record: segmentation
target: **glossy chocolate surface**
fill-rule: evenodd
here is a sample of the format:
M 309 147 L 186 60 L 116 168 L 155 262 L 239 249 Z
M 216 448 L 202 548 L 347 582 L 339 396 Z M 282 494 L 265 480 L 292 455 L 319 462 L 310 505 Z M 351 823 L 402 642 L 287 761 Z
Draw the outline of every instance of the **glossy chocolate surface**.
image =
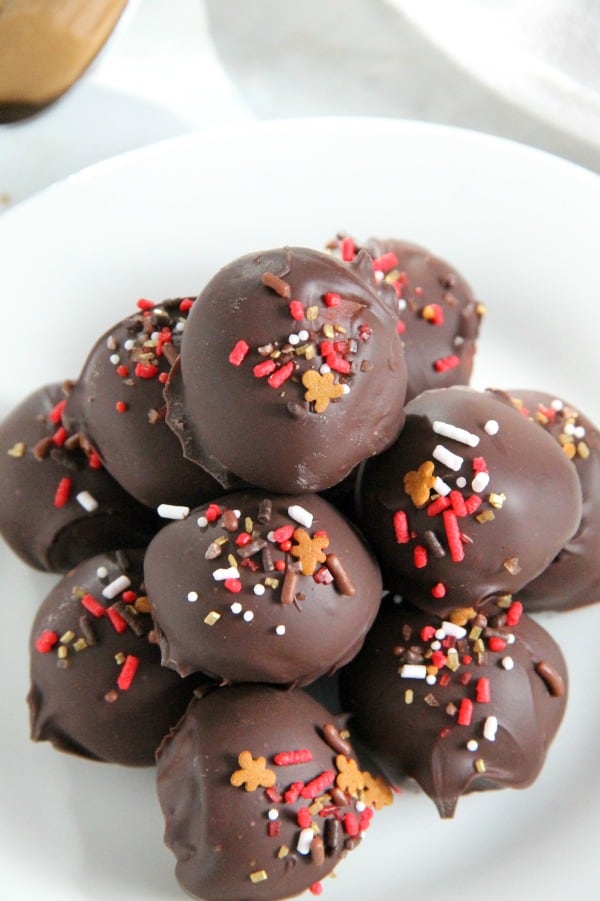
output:
M 387 579 L 409 601 L 440 616 L 456 606 L 481 606 L 495 595 L 513 594 L 542 572 L 577 529 L 581 515 L 581 491 L 576 471 L 554 439 L 493 394 L 462 387 L 426 391 L 406 406 L 406 426 L 392 449 L 366 464 L 362 475 L 359 502 L 363 529 L 375 549 Z M 444 435 L 447 426 L 464 431 L 459 438 Z
M 352 713 L 350 727 L 362 740 L 389 780 L 397 785 L 407 778 L 414 779 L 436 804 L 441 817 L 453 817 L 459 797 L 468 792 L 506 787 L 523 788 L 534 782 L 543 765 L 548 747 L 558 729 L 565 709 L 567 692 L 567 667 L 558 646 L 547 632 L 520 611 L 509 608 L 504 615 L 488 619 L 469 610 L 455 622 L 446 623 L 408 606 L 396 606 L 390 602 L 383 608 L 358 657 L 340 673 L 343 707 Z
M 192 303 L 190 298 L 169 300 L 157 304 L 140 300 L 141 309 L 116 324 L 99 338 L 90 352 L 69 398 L 65 412 L 65 421 L 70 428 L 80 431 L 92 443 L 109 472 L 133 496 L 153 509 L 162 504 L 198 504 L 222 490 L 204 470 L 183 457 L 179 443 L 165 422 L 164 384 L 179 350 L 182 335 Z
M 142 551 L 121 551 L 97 556 L 84 562 L 61 579 L 42 603 L 33 623 L 30 644 L 31 666 L 31 687 L 28 698 L 31 718 L 31 738 L 36 741 L 49 741 L 59 750 L 95 760 L 131 766 L 153 765 L 158 744 L 184 712 L 199 678 L 184 680 L 160 665 L 160 651 L 152 637 L 152 624 L 142 586 Z
M 60 384 L 51 384 L 35 391 L 14 408 L 0 425 L 0 532 L 13 551 L 28 565 L 41 570 L 65 572 L 82 560 L 103 551 L 125 546 L 145 546 L 160 525 L 156 515 L 133 499 L 109 474 L 89 447 L 74 432 L 67 432 L 61 424 L 61 406 L 66 399 Z
M 394 291 L 376 291 L 370 259 L 365 253 L 348 267 L 324 253 L 301 248 L 283 248 L 246 255 L 230 263 L 214 276 L 197 299 L 185 330 L 180 357 L 167 385 L 168 422 L 181 439 L 185 454 L 205 467 L 226 489 L 239 479 L 277 493 L 298 493 L 323 490 L 341 481 L 359 461 L 388 447 L 401 430 L 406 383 L 404 352 L 396 329 L 398 317 Z
M 378 565 L 352 526 L 332 507 L 318 495 L 286 496 L 268 495 L 255 489 L 220 497 L 211 505 L 194 510 L 187 519 L 166 525 L 148 547 L 144 565 L 146 585 L 162 650 L 163 663 L 184 675 L 198 670 L 228 682 L 259 681 L 286 684 L 306 684 L 344 664 L 357 652 L 377 612 L 381 594 L 381 579 Z M 309 524 L 288 513 L 298 507 L 312 518 Z
M 358 846 L 375 810 L 391 802 L 393 796 L 384 781 L 360 770 L 348 742 L 342 739 L 343 751 L 339 745 L 339 734 L 327 710 L 300 690 L 282 691 L 269 686 L 243 686 L 224 687 L 193 701 L 174 734 L 165 741 L 159 752 L 157 771 L 158 794 L 165 819 L 165 842 L 177 858 L 176 875 L 183 889 L 193 897 L 213 901 L 272 901 L 297 895 L 309 887 L 320 888 L 319 883 L 347 852 Z M 302 755 L 306 762 L 293 762 Z M 319 827 L 315 835 L 312 824 Z

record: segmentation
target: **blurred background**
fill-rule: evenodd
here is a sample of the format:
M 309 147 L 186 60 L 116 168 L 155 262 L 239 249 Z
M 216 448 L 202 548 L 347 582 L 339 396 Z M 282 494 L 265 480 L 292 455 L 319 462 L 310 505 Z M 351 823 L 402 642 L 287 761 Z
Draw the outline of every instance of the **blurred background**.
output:
M 303 0 L 285 3 L 280 0 L 126 0 L 0 0 L 0 181 L 0 210 L 6 209 L 49 184 L 95 162 L 148 143 L 197 130 L 241 121 L 307 116 L 377 116 L 425 120 L 478 130 L 529 144 L 600 173 L 600 2 L 593 0 Z M 50 104 L 39 83 L 63 96 Z M 27 59 L 20 77 L 14 59 Z

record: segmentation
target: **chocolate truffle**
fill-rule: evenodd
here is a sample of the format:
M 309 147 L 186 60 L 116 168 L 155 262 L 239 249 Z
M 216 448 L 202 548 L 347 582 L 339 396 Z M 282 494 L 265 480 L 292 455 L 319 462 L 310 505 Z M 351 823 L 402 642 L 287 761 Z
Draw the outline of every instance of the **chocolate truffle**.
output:
M 131 497 L 108 473 L 97 456 L 80 436 L 69 431 L 61 424 L 61 414 L 66 397 L 60 385 L 51 384 L 38 389 L 21 402 L 0 425 L 0 531 L 9 546 L 25 563 L 40 570 L 65 572 L 82 560 L 103 551 L 125 546 L 145 546 L 160 524 L 158 517 Z
M 166 822 L 165 842 L 177 858 L 176 875 L 183 889 L 193 897 L 211 901 L 271 901 L 297 895 L 310 887 L 314 894 L 320 894 L 320 882 L 349 850 L 356 848 L 370 824 L 374 811 L 391 802 L 393 795 L 384 780 L 360 769 L 348 742 L 341 736 L 327 710 L 299 689 L 287 693 L 271 686 L 226 686 L 193 701 L 174 733 L 165 740 L 158 753 L 157 779 L 158 795 Z
M 407 778 L 414 779 L 436 804 L 441 817 L 453 817 L 459 796 L 469 792 L 506 787 L 525 788 L 538 777 L 550 744 L 559 727 L 566 706 L 567 672 L 562 653 L 548 632 L 521 612 L 521 606 L 514 602 L 504 614 L 489 620 L 472 610 L 455 611 L 447 622 L 407 606 L 385 604 L 358 657 L 340 673 L 341 693 L 345 709 L 351 712 L 350 727 L 364 742 L 367 749 L 393 785 Z
M 408 375 L 407 402 L 426 389 L 469 384 L 484 306 L 477 301 L 469 284 L 455 268 L 422 246 L 394 238 L 369 238 L 363 246 L 373 258 L 373 269 L 380 284 L 394 286 L 398 298 L 400 318 L 400 332 L 404 345 Z M 352 237 L 341 235 L 327 245 L 335 255 L 351 261 L 361 249 Z
M 321 252 L 300 248 L 283 248 L 245 255 L 221 269 L 206 286 L 193 307 L 183 339 L 180 360 L 173 369 L 166 390 L 169 423 L 181 439 L 185 454 L 205 468 L 228 489 L 236 478 L 270 491 L 289 494 L 323 490 L 341 481 L 359 461 L 385 449 L 402 430 L 406 372 L 402 343 L 396 329 L 398 318 L 395 291 L 377 292 L 369 257 L 364 253 L 350 267 Z
M 152 637 L 152 622 L 142 584 L 142 550 L 99 554 L 80 564 L 60 580 L 43 601 L 32 626 L 30 645 L 31 663 L 31 689 L 28 696 L 31 718 L 31 736 L 34 741 L 50 741 L 55 748 L 89 759 L 132 766 L 153 765 L 155 751 L 162 739 L 183 713 L 200 678 L 183 679 L 160 665 L 160 652 Z
M 378 566 L 356 531 L 337 511 L 318 495 L 268 496 L 255 489 L 231 494 L 193 511 L 187 519 L 166 525 L 148 547 L 144 564 L 146 585 L 162 651 L 162 663 L 184 675 L 198 670 L 227 682 L 260 681 L 283 684 L 306 684 L 346 663 L 359 649 L 380 605 L 381 579 Z
M 549 566 L 535 579 L 519 590 L 519 597 L 528 612 L 553 610 L 562 611 L 574 609 L 600 601 L 600 434 L 594 424 L 571 403 L 546 392 L 519 389 L 509 391 L 507 395 L 515 406 L 552 436 L 572 462 L 580 482 L 582 493 L 582 517 L 576 532 L 558 553 Z
M 560 447 L 549 435 L 493 394 L 459 386 L 425 391 L 406 406 L 406 426 L 391 450 L 366 464 L 361 479 L 359 505 L 364 531 L 373 545 L 383 569 L 399 592 L 414 604 L 442 616 L 456 606 L 481 606 L 493 596 L 516 592 L 543 571 L 578 528 L 581 515 L 581 491 L 576 471 Z
M 137 312 L 116 324 L 100 337 L 91 350 L 68 400 L 64 415 L 65 422 L 69 427 L 82 433 L 94 447 L 109 472 L 128 492 L 142 503 L 154 508 L 160 505 L 199 504 L 220 492 L 221 488 L 204 470 L 183 457 L 179 443 L 165 422 L 164 383 L 178 353 L 184 326 L 193 303 L 192 299 L 173 299 L 156 304 L 140 299 Z

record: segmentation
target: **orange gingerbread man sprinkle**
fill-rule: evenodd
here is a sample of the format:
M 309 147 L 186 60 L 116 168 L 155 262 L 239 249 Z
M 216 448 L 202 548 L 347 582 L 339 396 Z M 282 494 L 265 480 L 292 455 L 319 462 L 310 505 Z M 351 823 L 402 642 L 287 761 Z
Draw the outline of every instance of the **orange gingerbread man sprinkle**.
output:
M 246 791 L 255 791 L 258 787 L 269 788 L 275 784 L 276 776 L 274 772 L 266 767 L 266 759 L 262 755 L 254 759 L 249 750 L 243 750 L 238 757 L 238 761 L 240 768 L 232 773 L 230 780 L 231 784 L 235 787 L 239 787 L 244 786 Z
M 297 529 L 293 535 L 296 545 L 292 546 L 290 553 L 295 557 L 299 559 L 303 575 L 312 575 L 315 571 L 319 563 L 324 563 L 326 559 L 324 548 L 327 548 L 329 544 L 329 537 L 323 533 L 318 533 L 311 537 L 304 529 Z
M 306 389 L 305 398 L 306 402 L 314 402 L 314 412 L 321 413 L 327 409 L 329 402 L 338 398 L 344 393 L 344 389 L 343 385 L 334 382 L 334 377 L 333 373 L 329 372 L 322 374 L 313 369 L 303 372 L 302 381 Z
M 433 475 L 434 469 L 434 463 L 431 461 L 426 461 L 415 471 L 410 471 L 406 473 L 403 480 L 405 492 L 410 496 L 413 503 L 418 509 L 429 503 L 430 491 L 436 480 Z

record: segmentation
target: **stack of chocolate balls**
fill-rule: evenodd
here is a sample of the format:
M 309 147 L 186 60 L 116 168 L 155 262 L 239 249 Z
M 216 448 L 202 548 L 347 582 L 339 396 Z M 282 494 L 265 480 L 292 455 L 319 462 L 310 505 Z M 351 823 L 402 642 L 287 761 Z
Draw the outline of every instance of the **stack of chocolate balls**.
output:
M 468 387 L 483 308 L 465 281 L 449 264 L 407 241 L 372 239 L 362 245 L 340 234 L 323 251 L 288 247 L 248 254 L 221 268 L 195 300 L 139 301 L 135 312 L 102 334 L 74 382 L 44 387 L 24 401 L 0 426 L 0 528 L 8 544 L 28 565 L 63 574 L 36 614 L 31 635 L 31 737 L 88 759 L 134 766 L 157 764 L 157 788 L 178 881 L 192 897 L 225 901 L 280 899 L 323 888 L 322 880 L 369 830 L 374 812 L 392 802 L 394 789 L 410 777 L 432 798 L 442 818 L 453 816 L 458 798 L 468 791 L 527 786 L 537 777 L 565 710 L 568 679 L 562 651 L 528 612 L 576 608 L 600 600 L 600 459 L 597 429 L 569 403 L 539 392 L 508 390 L 477 391 Z M 344 718 L 315 699 L 314 686 L 336 674 Z M 349 740 L 355 733 L 369 759 L 359 760 Z

